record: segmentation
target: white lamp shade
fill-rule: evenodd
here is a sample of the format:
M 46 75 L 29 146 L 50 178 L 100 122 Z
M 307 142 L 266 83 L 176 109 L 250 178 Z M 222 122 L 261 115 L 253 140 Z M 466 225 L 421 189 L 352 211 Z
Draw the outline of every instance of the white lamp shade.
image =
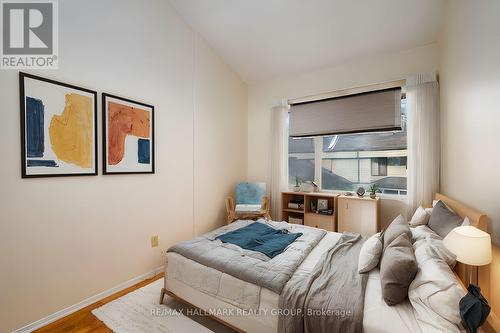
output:
M 489 234 L 479 229 L 472 226 L 461 226 L 453 229 L 443 240 L 444 245 L 453 253 L 457 256 L 457 261 L 461 262 L 468 265 L 477 266 L 488 265 L 492 261 L 491 244 L 491 239 Z

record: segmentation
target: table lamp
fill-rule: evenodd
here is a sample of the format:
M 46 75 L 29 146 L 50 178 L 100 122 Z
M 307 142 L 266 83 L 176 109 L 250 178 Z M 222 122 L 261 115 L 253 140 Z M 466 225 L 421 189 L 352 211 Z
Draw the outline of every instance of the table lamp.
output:
M 491 243 L 491 239 L 489 234 L 473 226 L 461 226 L 453 229 L 443 240 L 444 245 L 453 253 L 457 256 L 457 261 L 466 264 L 466 273 L 469 285 L 471 283 L 477 285 L 478 283 L 478 273 L 477 266 L 481 266 L 489 264 L 492 260 Z

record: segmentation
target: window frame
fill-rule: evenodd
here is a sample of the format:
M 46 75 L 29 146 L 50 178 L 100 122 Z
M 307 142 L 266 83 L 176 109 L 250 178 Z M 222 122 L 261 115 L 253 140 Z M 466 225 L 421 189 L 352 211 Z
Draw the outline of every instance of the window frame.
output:
M 345 194 L 346 192 L 355 193 L 355 191 L 333 190 L 327 189 L 323 189 L 322 184 L 322 161 L 324 156 L 323 147 L 323 140 L 324 136 L 315 136 L 317 137 L 312 137 L 313 141 L 314 151 L 314 179 L 317 183 L 321 192 L 337 194 Z M 407 194 L 395 194 L 381 193 L 377 193 L 377 196 L 381 198 L 392 199 L 408 202 L 408 189 L 406 189 Z M 293 185 L 288 184 L 289 191 L 293 190 Z M 289 173 L 286 177 L 286 179 L 289 179 Z M 388 160 L 387 163 L 388 166 Z

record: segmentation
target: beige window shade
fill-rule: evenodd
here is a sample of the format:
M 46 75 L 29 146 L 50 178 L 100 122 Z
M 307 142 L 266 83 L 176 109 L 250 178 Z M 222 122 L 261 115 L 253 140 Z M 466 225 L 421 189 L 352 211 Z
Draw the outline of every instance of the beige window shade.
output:
M 291 104 L 290 121 L 290 136 L 295 137 L 303 137 L 340 134 L 384 131 L 401 130 L 401 88 L 393 88 L 388 89 L 317 101 L 295 104 Z

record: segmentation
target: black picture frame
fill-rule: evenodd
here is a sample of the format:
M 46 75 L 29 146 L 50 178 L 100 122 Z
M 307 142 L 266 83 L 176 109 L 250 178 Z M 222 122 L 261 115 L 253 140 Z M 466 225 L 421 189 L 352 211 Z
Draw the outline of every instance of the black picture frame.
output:
M 108 175 L 140 174 L 155 174 L 155 116 L 154 118 L 155 110 L 154 106 L 149 104 L 107 93 L 102 93 L 101 99 L 102 105 L 102 158 L 103 162 L 102 165 L 103 175 Z M 150 119 L 151 123 L 150 125 L 151 135 L 151 155 L 150 157 L 151 171 L 110 171 L 108 167 L 108 152 L 107 121 L 108 111 L 106 103 L 108 98 L 133 104 L 150 109 L 151 115 Z
M 97 91 L 92 90 L 78 86 L 35 75 L 19 71 L 20 106 L 20 131 L 21 153 L 21 178 L 28 178 L 60 177 L 83 176 L 98 176 L 98 153 L 97 149 L 98 145 L 97 104 Z M 40 81 L 45 83 L 80 91 L 93 95 L 93 128 L 94 132 L 93 139 L 93 152 L 94 166 L 92 172 L 66 173 L 51 173 L 43 174 L 39 173 L 35 174 L 30 174 L 27 169 L 27 161 L 28 159 L 26 147 L 26 91 L 25 80 L 30 79 Z

